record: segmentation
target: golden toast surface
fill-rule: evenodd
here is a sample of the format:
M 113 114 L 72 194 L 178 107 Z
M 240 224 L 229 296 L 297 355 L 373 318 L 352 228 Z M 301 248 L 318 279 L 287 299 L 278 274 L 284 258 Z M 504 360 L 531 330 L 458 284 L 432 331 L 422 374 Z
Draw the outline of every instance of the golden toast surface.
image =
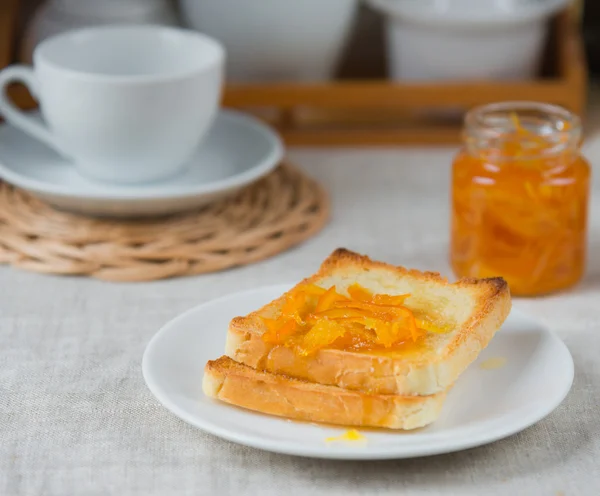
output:
M 439 416 L 445 397 L 445 392 L 423 397 L 415 396 L 376 395 L 347 390 L 334 386 L 327 386 L 271 373 L 259 371 L 234 361 L 226 355 L 206 364 L 203 382 L 204 393 L 208 396 L 230 404 L 255 411 L 296 420 L 328 423 L 348 426 L 377 427 L 408 430 L 425 426 L 435 421 Z
M 353 351 L 334 349 L 321 349 L 311 356 L 301 357 L 285 346 L 269 344 L 261 340 L 266 328 L 262 318 L 276 318 L 285 300 L 285 295 L 246 316 L 233 318 L 228 331 L 226 354 L 234 360 L 258 370 L 305 380 L 318 384 L 375 394 L 410 395 L 429 395 L 446 391 L 487 345 L 507 317 L 511 307 L 511 301 L 507 283 L 502 278 L 484 279 L 464 279 L 451 283 L 436 273 L 419 271 L 375 261 L 365 256 L 343 249 L 338 249 L 325 260 L 316 274 L 302 281 L 326 288 L 333 286 L 343 294 L 349 286 L 356 283 L 375 294 L 401 295 L 407 293 L 411 295 L 405 303 L 415 314 L 450 326 L 447 333 L 428 333 L 420 346 L 380 351 Z

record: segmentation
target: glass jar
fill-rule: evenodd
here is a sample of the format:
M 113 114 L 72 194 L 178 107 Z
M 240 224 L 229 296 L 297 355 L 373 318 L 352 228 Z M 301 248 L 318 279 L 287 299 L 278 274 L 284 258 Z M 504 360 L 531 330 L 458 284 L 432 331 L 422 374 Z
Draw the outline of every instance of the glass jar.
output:
M 482 106 L 471 110 L 465 117 L 464 146 L 453 163 L 452 191 L 451 263 L 456 276 L 481 278 L 500 276 L 507 281 L 513 295 L 540 295 L 569 287 L 581 279 L 585 265 L 588 197 L 589 193 L 590 166 L 580 153 L 582 131 L 579 118 L 561 107 L 533 102 L 508 102 Z

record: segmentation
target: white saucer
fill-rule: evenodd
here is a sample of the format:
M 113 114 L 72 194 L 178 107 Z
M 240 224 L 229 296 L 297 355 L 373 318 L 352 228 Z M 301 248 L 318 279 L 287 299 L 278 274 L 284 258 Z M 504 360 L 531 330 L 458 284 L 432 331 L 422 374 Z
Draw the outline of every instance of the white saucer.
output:
M 235 294 L 201 305 L 179 316 L 164 326 L 150 342 L 144 354 L 142 367 L 145 380 L 150 390 L 164 406 L 181 419 L 209 433 L 240 444 L 284 454 L 336 459 L 394 459 L 446 453 L 486 444 L 514 434 L 541 420 L 560 404 L 570 389 L 574 373 L 573 361 L 567 348 L 556 335 L 536 320 L 515 309 L 488 347 L 460 378 L 449 394 L 440 418 L 429 427 L 407 433 L 381 430 L 365 430 L 366 442 L 326 443 L 325 438 L 346 432 L 344 428 L 297 422 L 240 409 L 205 397 L 201 385 L 204 366 L 207 360 L 223 355 L 227 326 L 232 317 L 248 313 L 278 296 L 291 285 L 268 287 Z M 484 369 L 480 365 L 490 358 L 506 358 L 506 365 L 496 369 Z
M 283 157 L 283 145 L 276 133 L 256 119 L 238 112 L 222 110 L 217 117 L 212 128 L 197 152 L 184 171 L 168 180 L 140 185 L 117 185 L 90 180 L 78 173 L 72 164 L 44 145 L 9 124 L 0 125 L 0 177 L 9 183 L 26 190 L 43 200 L 60 209 L 90 215 L 120 217 L 157 215 L 178 212 L 198 207 L 232 193 L 266 175 L 276 167 Z

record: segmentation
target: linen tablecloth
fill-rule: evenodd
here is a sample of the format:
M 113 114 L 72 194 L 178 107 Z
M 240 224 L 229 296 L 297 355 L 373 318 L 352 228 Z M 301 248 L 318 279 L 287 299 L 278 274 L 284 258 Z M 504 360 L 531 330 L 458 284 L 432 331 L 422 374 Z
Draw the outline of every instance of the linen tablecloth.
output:
M 215 274 L 142 284 L 107 283 L 89 279 L 41 275 L 4 267 L 0 269 L 0 495 L 142 495 L 283 495 L 322 494 L 346 496 L 359 494 L 444 495 L 477 496 L 485 495 L 568 496 L 600 494 L 600 170 L 596 169 L 591 207 L 588 269 L 584 282 L 568 293 L 539 299 L 517 300 L 514 305 L 533 313 L 558 332 L 574 356 L 576 376 L 571 393 L 556 411 L 532 428 L 494 444 L 453 454 L 409 460 L 377 462 L 335 462 L 283 456 L 236 445 L 210 436 L 180 421 L 156 401 L 144 384 L 140 365 L 144 348 L 160 326 L 183 311 L 215 297 L 261 285 L 296 280 L 313 271 L 334 248 L 344 246 L 384 261 L 451 274 L 447 263 L 449 226 L 448 199 L 450 165 L 454 148 L 429 149 L 293 150 L 290 158 L 329 189 L 334 204 L 331 222 L 322 233 L 300 246 L 262 263 Z M 591 136 L 585 150 L 592 163 L 600 162 L 600 137 Z

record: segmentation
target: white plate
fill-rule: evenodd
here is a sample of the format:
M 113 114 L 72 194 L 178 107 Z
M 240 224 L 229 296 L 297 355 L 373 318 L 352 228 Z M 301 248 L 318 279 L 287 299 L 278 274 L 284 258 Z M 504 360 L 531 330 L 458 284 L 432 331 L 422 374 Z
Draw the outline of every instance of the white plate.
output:
M 238 112 L 221 110 L 202 144 L 183 172 L 167 180 L 139 185 L 119 185 L 90 180 L 78 173 L 73 165 L 49 148 L 9 124 L 0 125 L 0 177 L 10 183 L 28 191 L 58 208 L 83 214 L 119 217 L 168 214 L 199 207 L 230 194 L 266 175 L 276 167 L 283 157 L 283 145 L 276 133 L 256 119 Z
M 559 338 L 536 320 L 514 309 L 502 328 L 479 358 L 460 378 L 448 396 L 440 418 L 429 427 L 411 432 L 365 430 L 366 442 L 326 443 L 325 438 L 342 434 L 345 428 L 297 422 L 244 410 L 204 397 L 201 385 L 204 366 L 207 360 L 217 358 L 223 354 L 227 326 L 232 317 L 248 313 L 278 296 L 291 286 L 286 285 L 262 288 L 232 295 L 201 305 L 179 316 L 164 326 L 150 342 L 144 354 L 142 367 L 145 380 L 150 390 L 164 406 L 181 419 L 205 431 L 237 443 L 284 454 L 336 459 L 394 459 L 446 453 L 486 444 L 521 431 L 545 417 L 561 403 L 571 387 L 574 371 L 571 355 Z M 488 371 L 480 366 L 486 359 L 506 357 L 506 366 Z

